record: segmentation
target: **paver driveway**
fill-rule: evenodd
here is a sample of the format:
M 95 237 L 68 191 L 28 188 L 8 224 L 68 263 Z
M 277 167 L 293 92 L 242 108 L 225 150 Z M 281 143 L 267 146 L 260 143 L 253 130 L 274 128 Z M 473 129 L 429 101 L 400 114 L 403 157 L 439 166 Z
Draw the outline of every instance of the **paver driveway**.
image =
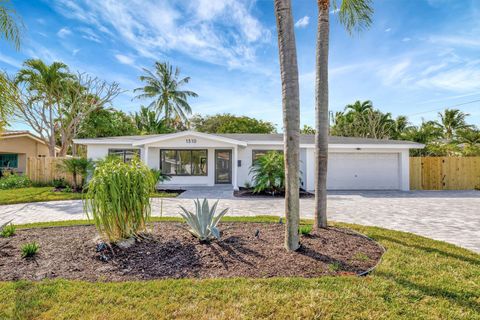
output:
M 328 212 L 330 220 L 370 225 L 411 232 L 435 239 L 449 242 L 475 251 L 480 252 L 480 191 L 426 191 L 404 192 L 372 192 L 337 192 L 329 194 Z M 84 219 L 81 200 L 48 202 L 0 206 L 0 222 L 12 219 L 18 224 L 32 222 Z M 262 215 L 283 215 L 283 199 L 234 198 L 227 196 L 221 196 L 219 207 L 230 207 L 229 215 L 247 216 Z M 152 214 L 156 216 L 170 216 L 178 214 L 178 204 L 192 208 L 192 200 L 184 198 L 153 199 Z M 301 199 L 301 217 L 312 217 L 313 207 L 313 199 Z

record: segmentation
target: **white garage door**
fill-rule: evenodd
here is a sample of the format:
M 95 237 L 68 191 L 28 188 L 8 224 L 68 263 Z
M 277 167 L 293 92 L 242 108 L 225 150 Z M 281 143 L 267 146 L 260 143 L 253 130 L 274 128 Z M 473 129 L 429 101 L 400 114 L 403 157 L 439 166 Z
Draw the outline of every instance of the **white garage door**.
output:
M 400 189 L 399 153 L 331 153 L 329 156 L 327 188 L 331 190 L 353 190 Z

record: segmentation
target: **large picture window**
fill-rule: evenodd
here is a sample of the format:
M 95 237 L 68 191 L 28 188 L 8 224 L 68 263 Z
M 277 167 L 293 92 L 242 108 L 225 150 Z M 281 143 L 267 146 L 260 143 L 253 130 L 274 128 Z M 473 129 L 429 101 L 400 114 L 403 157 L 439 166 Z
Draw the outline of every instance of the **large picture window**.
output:
M 163 174 L 175 176 L 206 176 L 208 164 L 207 157 L 207 150 L 177 150 L 173 149 L 169 150 L 163 148 L 160 152 L 160 168 Z
M 110 157 L 111 156 L 117 156 L 121 158 L 123 162 L 130 162 L 135 156 L 140 157 L 140 150 L 138 149 L 109 149 L 108 153 Z
M 18 155 L 16 154 L 0 154 L 0 168 L 18 168 Z

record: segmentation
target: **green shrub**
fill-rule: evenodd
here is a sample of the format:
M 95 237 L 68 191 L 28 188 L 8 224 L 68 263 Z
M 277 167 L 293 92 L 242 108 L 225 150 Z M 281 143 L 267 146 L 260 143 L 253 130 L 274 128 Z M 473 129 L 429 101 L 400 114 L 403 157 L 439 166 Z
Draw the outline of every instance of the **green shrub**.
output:
M 64 178 L 61 178 L 57 179 L 53 179 L 52 182 L 53 187 L 59 189 L 67 188 L 68 184 Z
M 162 183 L 162 182 L 170 180 L 170 176 L 164 174 L 159 170 L 155 169 L 151 169 L 151 172 L 153 176 L 154 182 L 155 180 L 155 185 L 158 183 Z
M 285 173 L 284 162 L 284 158 L 283 154 L 275 151 L 270 151 L 256 160 L 255 161 L 250 170 L 250 174 L 252 174 L 254 188 L 253 192 L 258 193 L 265 192 L 274 194 L 279 193 L 284 191 Z
M 150 169 L 146 166 L 137 158 L 127 163 L 122 162 L 119 158 L 109 158 L 109 159 L 98 163 L 92 178 L 88 184 L 88 190 L 85 197 L 84 205 L 84 209 L 89 218 L 93 218 L 95 224 L 100 233 L 112 242 L 132 237 L 145 230 L 147 221 L 150 216 L 151 210 L 149 199 L 149 195 L 154 189 L 155 184 Z
M 10 223 L 0 228 L 0 236 L 5 238 L 10 237 L 14 235 L 16 231 L 16 226 Z
M 31 242 L 33 243 L 28 243 L 23 245 L 21 249 L 22 255 L 23 258 L 27 258 L 32 257 L 36 255 L 40 247 L 39 246 L 36 242 Z
M 312 230 L 312 226 L 310 225 L 300 225 L 299 228 L 299 234 L 304 235 L 308 235 L 310 234 Z
M 181 215 L 186 221 L 190 228 L 186 230 L 190 232 L 201 241 L 208 241 L 213 238 L 220 239 L 220 233 L 217 227 L 217 225 L 222 217 L 228 212 L 228 207 L 215 216 L 215 212 L 218 204 L 218 199 L 210 209 L 209 205 L 208 200 L 205 198 L 201 204 L 198 199 L 194 201 L 196 209 L 195 213 L 191 212 L 187 210 L 182 206 L 179 207 L 184 211 L 180 213 Z
M 22 175 L 10 174 L 0 178 L 0 189 L 4 190 L 6 189 L 10 189 L 23 188 L 30 187 L 32 184 L 31 180 L 27 177 Z
M 61 161 L 57 167 L 67 173 L 72 174 L 73 178 L 73 189 L 76 191 L 81 190 L 85 184 L 88 172 L 90 170 L 94 167 L 92 161 L 85 158 L 68 158 Z M 80 176 L 81 180 L 80 185 L 77 185 L 77 177 Z

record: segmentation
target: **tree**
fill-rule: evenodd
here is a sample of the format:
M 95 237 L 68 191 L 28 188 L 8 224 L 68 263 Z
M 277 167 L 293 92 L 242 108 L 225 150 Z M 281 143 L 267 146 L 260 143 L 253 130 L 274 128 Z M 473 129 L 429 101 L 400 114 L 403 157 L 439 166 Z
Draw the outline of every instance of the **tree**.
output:
M 56 145 L 55 135 L 56 131 L 55 123 L 61 106 L 61 102 L 65 81 L 74 79 L 73 75 L 68 72 L 68 67 L 64 63 L 58 62 L 53 62 L 50 66 L 38 59 L 31 59 L 24 62 L 24 68 L 20 69 L 17 74 L 15 80 L 16 85 L 22 84 L 25 86 L 18 90 L 20 97 L 16 110 L 18 117 L 25 121 L 37 134 L 48 143 L 49 151 L 49 156 L 56 157 L 55 149 Z
M 326 187 L 327 181 L 328 147 L 329 121 L 328 116 L 328 64 L 330 23 L 329 19 L 330 11 L 330 0 L 317 0 L 319 13 L 318 18 L 318 26 L 316 52 L 316 74 L 315 97 L 316 119 L 315 148 L 315 214 L 314 229 L 327 228 L 327 196 Z M 342 0 L 339 10 L 339 17 L 340 21 L 346 28 L 349 33 L 356 29 L 360 30 L 371 25 L 371 17 L 373 10 L 370 5 L 372 0 Z
M 300 131 L 301 134 L 314 135 L 316 131 L 315 130 L 315 129 L 310 126 L 306 125 L 304 125 L 302 129 Z
M 123 136 L 140 134 L 132 118 L 123 112 L 112 108 L 108 108 L 100 107 L 89 114 L 80 124 L 76 137 L 79 138 L 89 138 L 104 137 Z
M 266 134 L 271 133 L 275 133 L 276 129 L 273 123 L 244 116 L 237 116 L 227 113 L 219 114 L 207 116 L 195 115 L 190 120 L 191 127 L 197 131 L 208 133 L 262 133 Z
M 463 154 L 467 156 L 476 156 L 480 155 L 480 130 L 474 127 L 467 129 L 461 129 L 457 131 L 457 139 L 458 143 L 462 144 Z
M 156 62 L 154 73 L 144 68 L 145 75 L 140 76 L 140 80 L 145 83 L 145 86 L 135 89 L 134 92 L 140 91 L 142 93 L 136 96 L 137 99 L 153 99 L 148 108 L 156 110 L 159 119 L 163 114 L 163 118 L 168 125 L 173 119 L 177 117 L 184 123 L 188 123 L 187 115 L 192 113 L 192 111 L 187 98 L 199 96 L 194 92 L 180 89 L 190 81 L 190 77 L 179 79 L 180 75 L 180 71 L 176 66 L 175 70 L 169 63 L 165 63 Z
M 453 139 L 455 134 L 457 130 L 470 128 L 471 126 L 466 124 L 466 117 L 470 115 L 465 113 L 457 109 L 445 109 L 442 114 L 439 111 L 438 116 L 440 117 L 440 121 L 435 122 L 438 127 L 442 129 L 444 138 L 450 141 Z
M 141 105 L 140 111 L 135 113 L 131 115 L 138 130 L 142 134 L 152 134 L 171 133 L 184 128 L 176 128 L 172 126 L 167 126 L 164 119 L 158 119 L 156 112 L 149 109 Z
M 358 100 L 351 104 L 347 105 L 345 108 L 346 111 L 353 111 L 354 113 L 358 113 L 362 114 L 367 112 L 368 111 L 373 109 L 373 106 L 372 101 L 368 100 L 362 102 Z
M 400 139 L 405 140 L 421 143 L 426 145 L 437 142 L 442 136 L 442 130 L 432 121 L 423 121 L 422 119 L 422 124 L 419 126 L 410 126 L 405 129 L 400 135 Z M 410 150 L 410 156 L 421 156 L 432 155 L 432 149 L 425 148 L 423 149 L 414 149 Z
M 9 5 L 10 1 L 6 0 L 0 2 L 0 38 L 3 38 L 9 42 L 12 42 L 17 50 L 20 48 L 21 29 L 20 28 L 21 23 L 13 8 Z
M 274 7 L 278 36 L 279 57 L 282 89 L 282 101 L 284 133 L 285 187 L 285 203 L 286 225 L 285 246 L 287 250 L 293 251 L 299 249 L 299 238 L 298 234 L 299 220 L 299 149 L 300 113 L 298 69 L 293 20 L 290 0 L 274 0 Z
M 73 189 L 76 191 L 80 191 L 84 187 L 87 175 L 89 170 L 93 168 L 93 163 L 89 160 L 85 158 L 68 158 L 63 160 L 63 161 L 59 163 L 59 169 L 63 170 L 64 172 L 72 174 L 73 178 Z M 79 187 L 77 183 L 77 178 L 79 174 L 82 179 Z
M 0 133 L 4 131 L 8 124 L 9 119 L 13 114 L 14 109 L 16 92 L 14 83 L 11 80 L 6 73 L 0 71 Z

